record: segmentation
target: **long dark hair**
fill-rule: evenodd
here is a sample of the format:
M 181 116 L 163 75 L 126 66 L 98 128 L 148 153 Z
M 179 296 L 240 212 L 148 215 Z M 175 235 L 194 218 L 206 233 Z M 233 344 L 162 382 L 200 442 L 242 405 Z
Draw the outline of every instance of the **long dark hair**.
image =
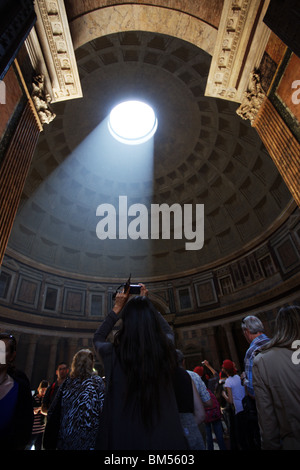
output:
M 269 349 L 273 347 L 279 347 L 286 348 L 290 349 L 294 341 L 300 338 L 300 307 L 296 305 L 291 306 L 283 307 L 278 311 L 275 322 L 274 334 L 273 338 L 260 349 L 262 351 Z
M 153 423 L 153 411 L 159 412 L 159 405 L 160 387 L 165 386 L 171 381 L 173 371 L 176 366 L 176 358 L 175 347 L 162 329 L 159 317 L 159 314 L 149 299 L 145 297 L 138 296 L 130 300 L 123 309 L 122 316 L 122 326 L 115 336 L 114 343 L 116 348 L 116 352 L 126 377 L 127 385 L 125 401 L 125 406 L 133 403 L 134 406 L 139 413 L 143 422 L 147 427 L 151 427 Z

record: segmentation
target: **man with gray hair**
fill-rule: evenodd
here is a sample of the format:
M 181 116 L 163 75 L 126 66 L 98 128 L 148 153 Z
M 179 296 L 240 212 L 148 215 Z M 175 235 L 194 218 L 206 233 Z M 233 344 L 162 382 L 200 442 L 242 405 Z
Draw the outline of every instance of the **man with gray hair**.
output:
M 243 333 L 247 341 L 250 345 L 245 355 L 244 362 L 244 372 L 246 395 L 243 401 L 243 405 L 247 418 L 247 436 L 250 449 L 260 449 L 260 433 L 258 423 L 258 419 L 255 400 L 255 395 L 253 387 L 252 374 L 253 363 L 256 351 L 263 345 L 269 341 L 269 339 L 264 333 L 264 327 L 261 321 L 255 316 L 249 315 L 243 319 L 241 325 Z
M 270 340 L 264 333 L 264 327 L 260 319 L 253 315 L 249 315 L 243 319 L 241 325 L 243 333 L 247 341 L 250 345 L 245 355 L 244 362 L 244 368 L 246 376 L 246 388 L 247 394 L 254 398 L 255 395 L 253 387 L 252 378 L 252 372 L 253 362 L 255 355 L 256 350 Z

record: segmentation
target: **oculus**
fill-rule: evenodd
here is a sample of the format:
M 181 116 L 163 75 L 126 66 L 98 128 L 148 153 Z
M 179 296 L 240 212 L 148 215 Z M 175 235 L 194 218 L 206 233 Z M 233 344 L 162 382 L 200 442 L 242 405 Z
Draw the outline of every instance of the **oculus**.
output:
M 149 140 L 153 136 L 157 129 L 157 119 L 152 107 L 144 102 L 132 100 L 122 102 L 115 106 L 110 113 L 108 123 L 109 130 L 112 136 L 119 141 L 125 144 L 134 145 L 141 144 Z

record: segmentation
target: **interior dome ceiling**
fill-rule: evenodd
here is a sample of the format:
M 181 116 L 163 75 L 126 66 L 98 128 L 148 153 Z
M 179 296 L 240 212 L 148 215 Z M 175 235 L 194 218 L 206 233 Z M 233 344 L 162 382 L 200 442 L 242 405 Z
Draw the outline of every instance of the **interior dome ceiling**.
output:
M 236 256 L 262 239 L 290 202 L 291 196 L 255 130 L 235 113 L 239 104 L 204 96 L 211 56 L 193 45 L 181 40 L 165 35 L 136 31 L 110 35 L 94 40 L 75 50 L 84 98 L 57 103 L 52 106 L 57 118 L 44 128 L 38 143 L 9 242 L 9 248 L 36 263 L 56 272 L 66 272 L 84 277 L 109 278 L 125 278 L 131 272 L 134 279 L 168 278 L 202 270 Z M 150 208 L 150 203 L 165 204 L 204 204 L 204 245 L 201 250 L 189 251 L 185 249 L 186 238 L 179 239 L 159 240 L 98 240 L 95 230 L 99 219 L 96 214 L 97 206 L 106 203 L 111 204 L 117 209 L 120 195 L 127 196 L 128 204 L 141 203 Z M 158 118 L 158 128 L 154 138 L 154 145 L 128 146 L 116 142 L 107 134 L 106 121 L 112 107 L 124 99 L 141 99 L 152 105 Z

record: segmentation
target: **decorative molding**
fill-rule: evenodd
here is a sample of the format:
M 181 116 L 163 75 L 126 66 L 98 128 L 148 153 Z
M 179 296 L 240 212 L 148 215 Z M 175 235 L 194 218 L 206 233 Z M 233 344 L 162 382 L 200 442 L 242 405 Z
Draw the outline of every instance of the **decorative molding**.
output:
M 258 71 L 253 71 L 250 75 L 248 90 L 244 93 L 242 101 L 240 106 L 236 112 L 241 118 L 245 120 L 249 119 L 252 125 L 263 102 L 266 96 L 261 84 L 261 79 L 260 75 Z
M 37 74 L 43 74 L 45 81 L 47 93 L 51 96 L 51 102 L 55 102 L 82 97 L 82 90 L 71 36 L 66 12 L 63 0 L 36 0 L 35 5 L 37 20 L 35 28 L 26 42 L 26 47 L 31 59 L 32 64 Z M 45 63 L 47 70 L 40 70 L 40 64 Z M 38 40 L 40 47 L 36 48 Z
M 205 95 L 224 99 L 236 102 L 241 102 L 246 89 L 251 71 L 259 65 L 271 31 L 264 25 L 263 20 L 264 15 L 270 0 L 225 0 L 224 4 L 215 48 L 210 69 Z
M 34 105 L 39 117 L 40 122 L 44 125 L 45 123 L 48 124 L 57 116 L 50 108 L 49 103 L 51 99 L 50 95 L 45 91 L 44 82 L 44 76 L 40 74 L 34 77 L 32 85 L 33 86 L 32 99 Z

